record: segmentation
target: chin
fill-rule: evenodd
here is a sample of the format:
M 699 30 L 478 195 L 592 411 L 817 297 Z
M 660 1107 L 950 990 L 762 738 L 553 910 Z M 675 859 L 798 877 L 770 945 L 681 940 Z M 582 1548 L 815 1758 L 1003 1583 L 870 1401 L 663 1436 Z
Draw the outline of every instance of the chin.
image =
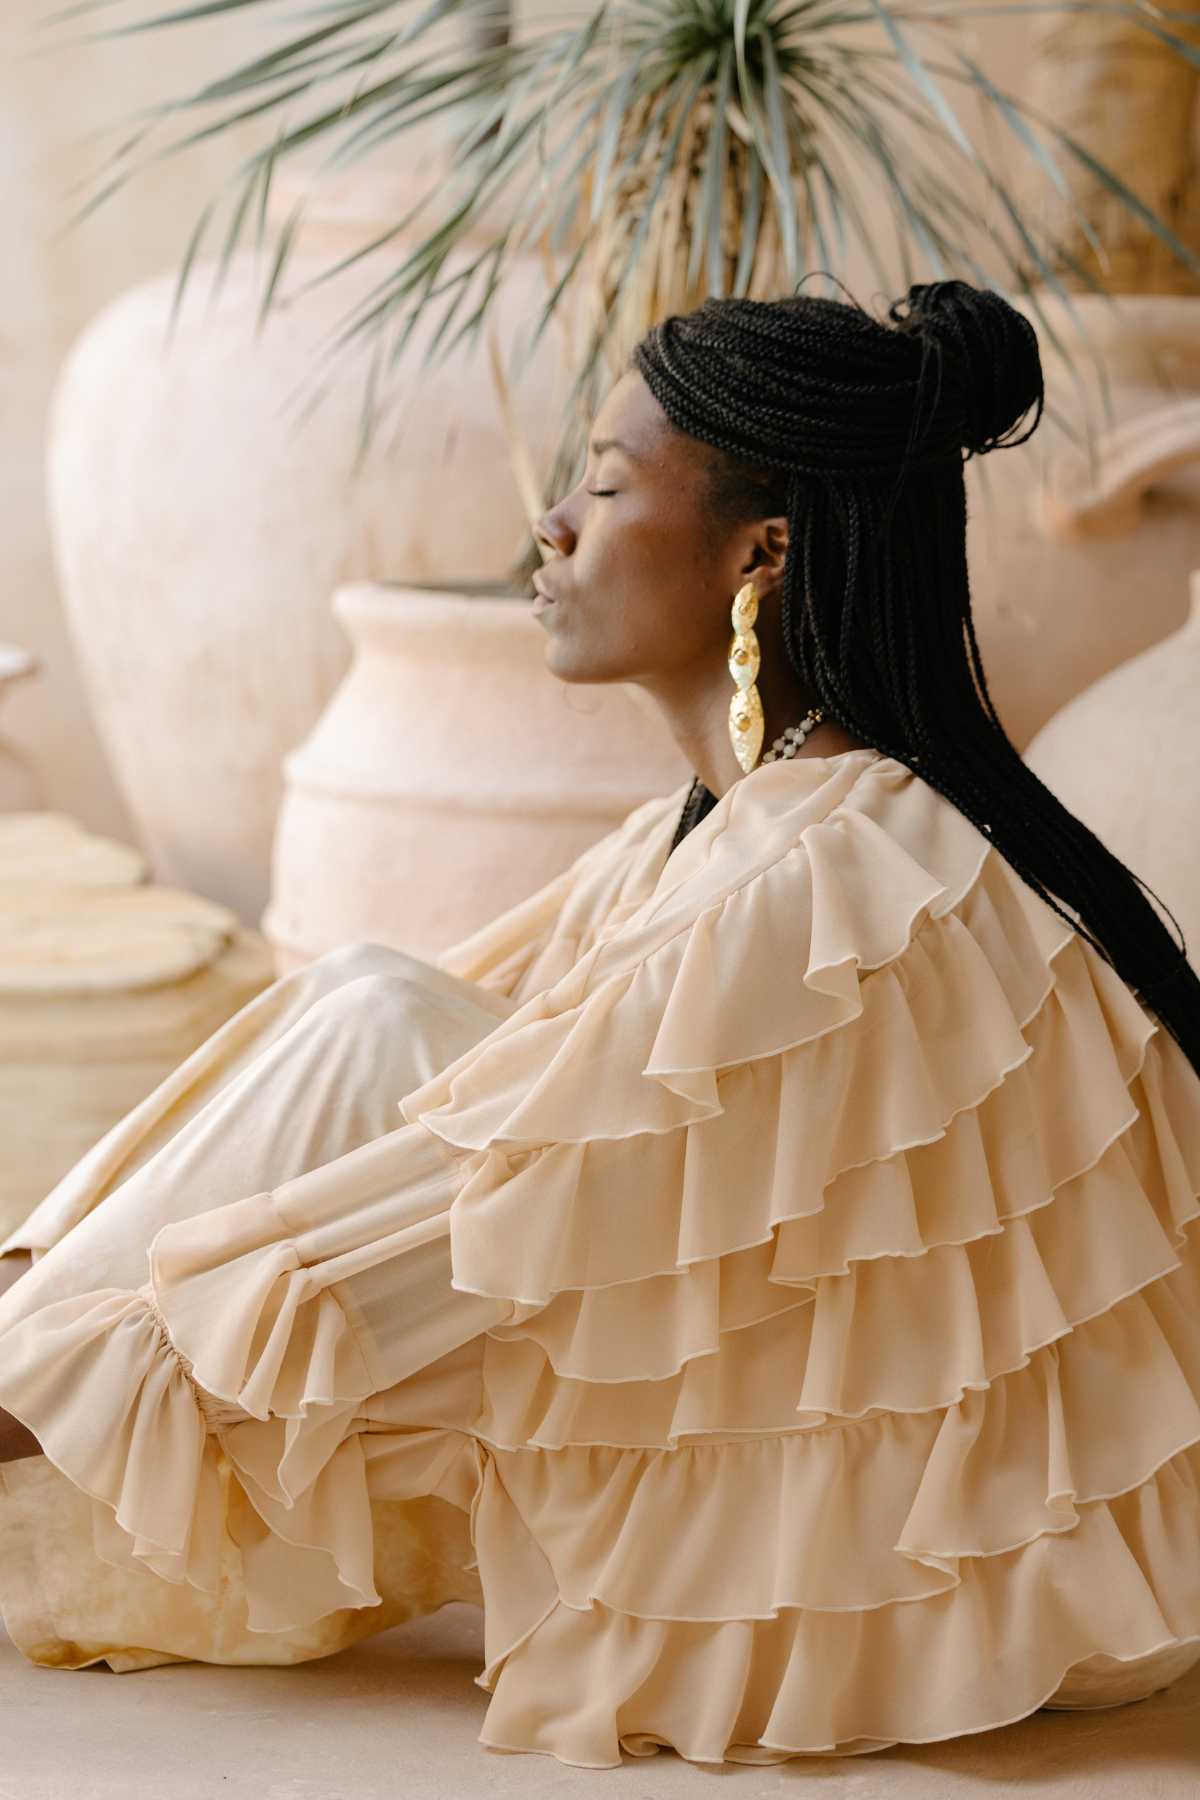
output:
M 547 633 L 545 664 L 547 671 L 563 682 L 572 683 L 587 683 L 608 679 L 589 659 L 585 651 L 556 635 L 552 626 Z

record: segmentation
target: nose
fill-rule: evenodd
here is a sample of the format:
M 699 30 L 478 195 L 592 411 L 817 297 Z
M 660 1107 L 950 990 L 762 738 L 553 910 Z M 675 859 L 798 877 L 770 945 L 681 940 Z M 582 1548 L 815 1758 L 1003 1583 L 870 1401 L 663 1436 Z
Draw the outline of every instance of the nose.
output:
M 535 527 L 534 535 L 545 561 L 546 553 L 556 553 L 561 556 L 569 555 L 574 541 L 570 529 L 558 508 L 552 508 L 544 514 Z

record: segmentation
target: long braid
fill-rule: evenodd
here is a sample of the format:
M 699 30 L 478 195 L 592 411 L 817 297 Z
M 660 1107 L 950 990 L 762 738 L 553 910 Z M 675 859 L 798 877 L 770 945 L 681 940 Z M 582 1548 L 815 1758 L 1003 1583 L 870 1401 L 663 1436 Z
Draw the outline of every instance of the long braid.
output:
M 773 302 L 711 298 L 691 314 L 667 318 L 640 341 L 630 358 L 676 428 L 718 450 L 709 497 L 721 520 L 784 513 L 790 528 L 782 597 L 783 643 L 804 690 L 850 733 L 907 766 L 952 802 L 1041 897 L 1082 934 L 1156 1013 L 1200 1072 L 1200 979 L 1147 897 L 1151 891 L 1033 773 L 1004 731 L 987 684 L 972 617 L 967 564 L 964 458 L 1026 441 L 1042 417 L 1044 390 L 1036 332 L 1000 295 L 955 280 L 915 286 L 878 321 L 857 305 L 798 293 Z M 710 811 L 717 798 L 697 779 L 678 822 L 676 844 Z

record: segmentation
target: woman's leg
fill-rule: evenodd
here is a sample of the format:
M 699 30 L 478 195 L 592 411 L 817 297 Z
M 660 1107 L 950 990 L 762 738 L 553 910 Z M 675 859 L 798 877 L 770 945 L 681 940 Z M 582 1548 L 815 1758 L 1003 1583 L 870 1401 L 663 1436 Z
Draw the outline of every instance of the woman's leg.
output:
M 188 1181 L 222 1185 L 222 1198 L 276 1184 L 400 1125 L 399 1098 L 438 1072 L 513 1011 L 515 1003 L 477 984 L 463 981 L 418 958 L 369 942 L 339 948 L 271 984 L 230 1018 L 118 1122 L 64 1175 L 23 1224 L 0 1243 L 0 1296 L 17 1279 L 85 1216 L 169 1145 L 173 1166 L 184 1149 Z M 392 998 L 408 998 L 402 1022 L 384 998 L 378 1005 L 351 1003 L 351 1042 L 327 1064 L 328 1038 L 308 1052 L 320 1066 L 286 1103 L 286 1119 L 259 1103 L 242 1106 L 268 1068 L 294 1064 L 297 1038 L 311 1031 L 313 1009 L 358 982 L 377 977 Z M 390 1018 L 378 1056 L 371 1028 L 374 1015 Z M 224 1113 L 212 1107 L 222 1097 L 229 1105 Z
M 39 1265 L 55 1242 L 66 1247 L 55 1259 L 55 1293 L 69 1291 L 67 1270 L 74 1268 L 82 1291 L 107 1285 L 137 1287 L 145 1279 L 147 1243 L 161 1225 L 285 1183 L 403 1125 L 399 1100 L 488 1033 L 513 1004 L 402 952 L 366 943 L 342 947 L 265 989 L 198 1049 L 70 1171 L 12 1239 L 26 1235 L 39 1254 L 25 1248 L 0 1256 L 0 1296 Z M 0 1464 L 39 1454 L 39 1442 L 22 1423 L 0 1408 Z
M 512 1002 L 405 953 L 365 942 L 338 949 L 265 989 L 208 1039 L 69 1171 L 5 1246 L 25 1251 L 20 1259 L 0 1253 L 0 1272 L 11 1262 L 15 1273 L 0 1282 L 0 1317 L 5 1308 L 4 1288 L 37 1280 L 49 1250 L 56 1248 L 55 1291 L 87 1291 L 108 1284 L 136 1288 L 145 1280 L 147 1243 L 160 1226 L 284 1184 L 404 1125 L 399 1101 L 484 1037 L 514 1009 Z M 77 1267 L 84 1285 L 63 1287 Z
M 353 1184 L 354 1152 L 415 1131 L 398 1111 L 401 1098 L 491 1031 L 511 1005 L 403 954 L 363 944 L 321 960 L 257 999 L 257 1030 L 239 1014 L 220 1049 L 211 1039 L 191 1060 L 191 1079 L 176 1074 L 141 1106 L 139 1121 L 122 1120 L 89 1170 L 66 1176 L 30 1237 L 41 1252 L 0 1302 L 0 1333 L 46 1308 L 60 1316 L 76 1295 L 103 1307 L 130 1300 L 147 1280 L 147 1247 L 162 1227 L 271 1192 L 344 1157 Z M 289 1661 L 320 1654 L 449 1598 L 474 1597 L 466 1516 L 446 1501 L 384 1502 L 375 1519 L 377 1578 L 386 1606 L 334 1613 L 295 1632 L 247 1631 L 236 1555 L 222 1576 L 219 1597 L 132 1568 L 105 1505 L 90 1501 L 7 1414 L 0 1425 L 0 1592 L 11 1637 L 33 1661 L 108 1661 L 135 1668 L 182 1655 L 218 1661 Z M 474 1332 L 486 1303 L 446 1287 L 444 1306 Z M 259 1541 L 264 1528 L 239 1497 L 234 1532 L 243 1551 Z M 419 1251 L 407 1267 L 409 1281 L 442 1279 Z M 411 1300 L 432 1307 L 435 1295 L 422 1289 Z M 128 1325 L 137 1330 L 137 1309 L 130 1304 Z M 122 1549 L 120 1565 L 107 1552 Z

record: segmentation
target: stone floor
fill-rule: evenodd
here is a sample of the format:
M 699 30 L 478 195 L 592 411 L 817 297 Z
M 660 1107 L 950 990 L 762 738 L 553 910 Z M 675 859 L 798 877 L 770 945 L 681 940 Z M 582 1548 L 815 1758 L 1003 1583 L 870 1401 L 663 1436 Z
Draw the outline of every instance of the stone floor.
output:
M 622 1769 L 592 1770 L 564 1766 L 551 1757 L 487 1751 L 476 1740 L 489 1697 L 472 1682 L 482 1663 L 482 1614 L 457 1603 L 326 1659 L 290 1668 L 229 1668 L 187 1663 L 118 1675 L 101 1666 L 74 1672 L 33 1667 L 0 1635 L 0 1800 L 281 1800 L 480 1800 L 575 1795 L 582 1800 L 648 1800 L 713 1791 L 704 1784 L 725 1780 L 746 1800 L 818 1788 L 863 1800 L 1005 1800 L 1019 1792 L 1022 1800 L 1195 1800 L 1200 1791 L 1200 1667 L 1166 1691 L 1131 1706 L 1093 1713 L 1041 1713 L 1002 1729 L 938 1745 L 902 1747 L 855 1758 L 800 1759 L 776 1766 L 690 1765 L 667 1750 L 652 1758 L 625 1757 Z

